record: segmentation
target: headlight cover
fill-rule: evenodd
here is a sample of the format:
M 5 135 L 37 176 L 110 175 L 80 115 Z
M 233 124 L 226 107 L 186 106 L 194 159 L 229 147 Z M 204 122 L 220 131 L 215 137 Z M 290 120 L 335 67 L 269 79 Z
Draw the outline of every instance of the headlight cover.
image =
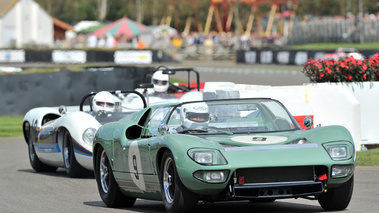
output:
M 193 149 L 190 149 L 188 152 L 188 156 L 197 163 L 203 165 L 226 165 L 227 163 L 226 159 L 224 157 L 221 153 L 220 151 L 211 149 L 202 149 L 197 148 Z
M 226 181 L 229 175 L 229 170 L 220 170 L 216 171 L 197 171 L 193 174 L 195 178 L 201 181 L 208 183 L 222 183 Z
M 94 128 L 87 128 L 83 133 L 82 138 L 85 143 L 89 145 L 92 145 L 93 144 L 93 140 L 97 130 Z
M 352 144 L 351 143 L 346 141 L 347 142 L 342 141 L 344 142 L 334 142 L 322 144 L 328 153 L 331 158 L 336 161 L 343 160 L 347 160 L 353 157 L 354 152 L 354 148 Z
M 348 165 L 333 165 L 331 169 L 331 174 L 332 178 L 336 178 L 345 177 L 353 173 L 355 169 L 355 165 L 354 164 L 350 164 Z

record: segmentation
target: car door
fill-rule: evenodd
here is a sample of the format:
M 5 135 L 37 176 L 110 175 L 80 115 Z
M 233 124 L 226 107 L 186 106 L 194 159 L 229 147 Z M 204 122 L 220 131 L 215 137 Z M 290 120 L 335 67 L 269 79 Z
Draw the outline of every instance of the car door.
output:
M 160 191 L 157 177 L 156 170 L 155 160 L 151 158 L 151 149 L 155 144 L 159 143 L 161 139 L 158 133 L 158 128 L 161 123 L 170 109 L 170 107 L 160 106 L 162 107 L 152 107 L 151 110 L 145 113 L 149 113 L 145 122 L 144 123 L 141 135 L 138 139 L 128 141 L 123 148 L 123 158 L 125 163 L 124 167 L 127 174 L 128 173 L 125 177 L 125 183 L 128 183 L 129 188 L 136 192 L 140 191 L 151 192 L 155 192 Z

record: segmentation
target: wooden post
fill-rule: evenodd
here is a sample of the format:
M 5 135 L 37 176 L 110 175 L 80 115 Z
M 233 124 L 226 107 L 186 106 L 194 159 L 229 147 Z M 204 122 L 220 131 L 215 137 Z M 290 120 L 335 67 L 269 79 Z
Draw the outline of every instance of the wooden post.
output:
M 274 3 L 271 7 L 270 15 L 269 18 L 268 23 L 265 34 L 266 36 L 270 35 L 272 28 L 273 24 L 276 11 L 277 5 L 275 4 Z
M 245 35 L 250 35 L 252 30 L 255 16 L 256 10 L 256 5 L 252 5 L 251 8 L 248 21 L 246 28 Z
M 226 32 L 229 32 L 231 28 L 231 25 L 233 20 L 234 10 L 234 5 L 232 5 L 229 10 L 228 15 L 227 21 L 226 24 Z
M 218 7 L 216 7 L 214 13 L 215 11 L 214 15 L 215 13 L 215 20 L 217 25 L 217 29 L 220 33 L 224 31 L 223 30 L 221 20 L 219 11 Z
M 192 19 L 191 17 L 187 17 L 185 27 L 183 31 L 183 33 L 184 33 L 188 34 L 190 30 Z
M 208 14 L 205 27 L 204 32 L 204 34 L 208 34 L 210 29 L 210 27 L 212 20 L 213 15 L 215 7 L 214 5 L 211 5 L 209 8 Z

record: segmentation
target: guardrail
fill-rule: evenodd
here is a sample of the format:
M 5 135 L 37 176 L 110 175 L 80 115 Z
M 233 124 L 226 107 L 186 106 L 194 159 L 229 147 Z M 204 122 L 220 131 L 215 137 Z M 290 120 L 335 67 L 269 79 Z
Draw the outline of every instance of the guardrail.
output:
M 170 56 L 159 50 L 117 50 L 113 51 L 97 50 L 35 50 L 13 49 L 0 49 L 0 63 L 14 63 L 37 62 L 59 63 L 80 64 L 95 62 L 112 62 L 116 64 L 149 64 L 157 62 L 174 62 L 175 60 Z

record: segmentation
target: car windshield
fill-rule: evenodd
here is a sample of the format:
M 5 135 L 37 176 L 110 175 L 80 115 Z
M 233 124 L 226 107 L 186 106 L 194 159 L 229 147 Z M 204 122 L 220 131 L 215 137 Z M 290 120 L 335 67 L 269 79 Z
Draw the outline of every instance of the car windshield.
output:
M 175 108 L 168 121 L 168 124 L 170 133 L 177 133 L 182 134 L 186 133 L 195 134 L 230 134 L 247 133 L 285 131 L 300 129 L 299 125 L 297 123 L 280 102 L 270 99 L 240 99 L 242 100 L 218 101 L 210 101 L 187 103 L 180 105 Z
M 111 112 L 99 111 L 96 113 L 92 113 L 92 114 L 97 121 L 101 124 L 104 124 L 120 120 L 122 118 L 132 113 L 132 111 L 128 112 Z

